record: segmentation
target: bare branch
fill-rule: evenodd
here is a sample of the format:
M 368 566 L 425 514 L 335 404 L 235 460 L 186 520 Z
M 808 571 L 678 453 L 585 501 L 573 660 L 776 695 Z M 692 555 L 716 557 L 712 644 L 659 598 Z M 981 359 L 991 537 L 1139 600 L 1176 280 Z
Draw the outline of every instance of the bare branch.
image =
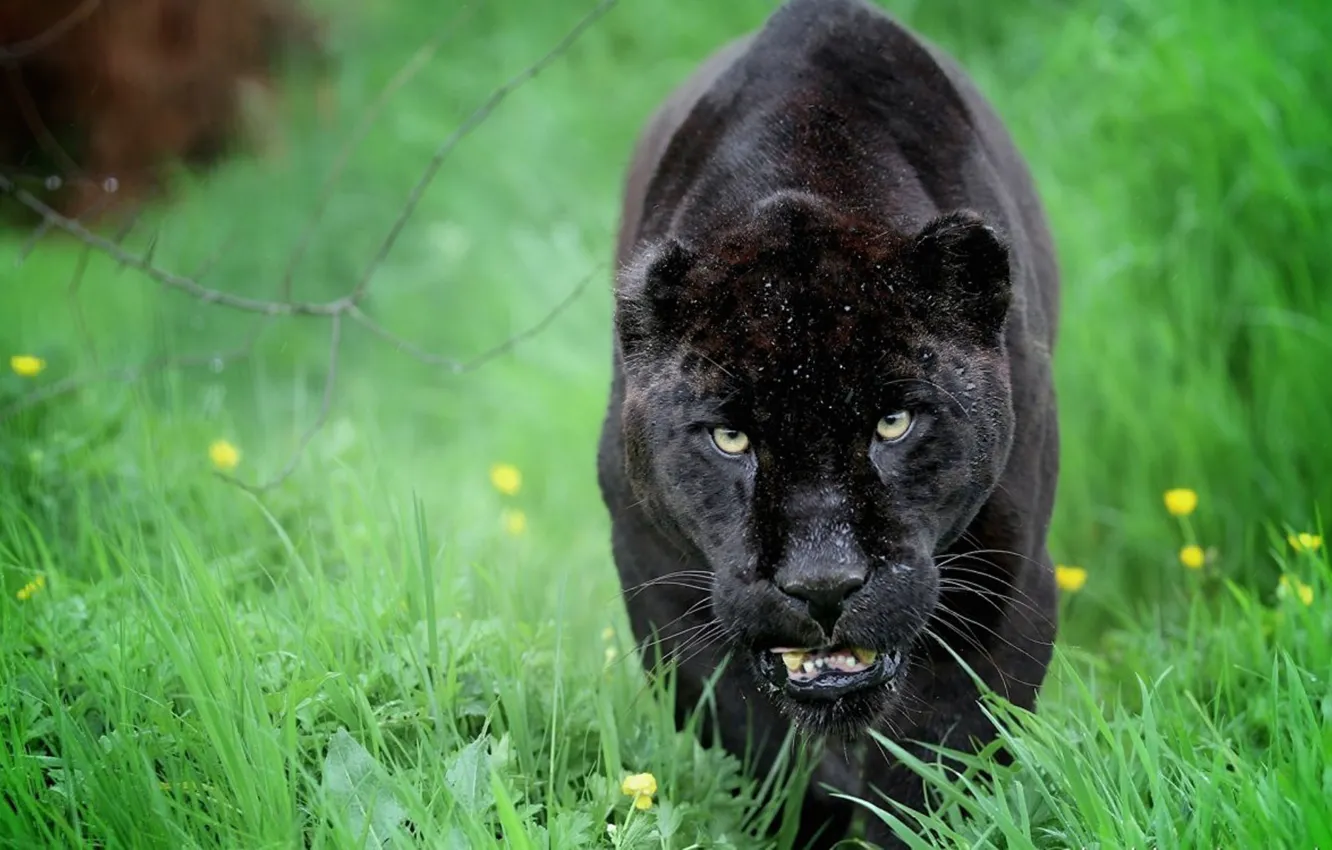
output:
M 235 233 L 233 232 L 222 240 L 220 245 L 203 260 L 191 276 L 197 282 L 208 276 L 224 256 L 228 254 L 236 239 Z
M 619 0 L 600 0 L 548 53 L 492 92 L 485 102 L 476 110 L 438 147 L 418 181 L 409 194 L 403 209 L 383 241 L 379 250 L 365 270 L 349 298 L 354 303 L 359 302 L 375 273 L 394 246 L 407 222 L 413 214 L 426 190 L 447 158 L 462 140 L 486 120 L 508 95 L 533 78 L 566 52 L 589 27 L 614 7 Z
M 354 305 L 347 311 L 350 317 L 376 336 L 392 345 L 399 351 L 405 352 L 427 365 L 438 366 L 448 369 L 456 374 L 461 371 L 462 363 L 454 358 L 432 353 L 411 342 L 392 333 L 369 317 L 358 307 Z
M 37 36 L 29 40 L 0 46 L 0 64 L 14 63 L 35 53 L 55 42 L 96 11 L 101 6 L 101 0 L 85 0 L 61 20 Z
M 344 144 L 334 165 L 325 179 L 313 213 L 288 261 L 283 277 L 280 293 L 281 300 L 290 300 L 295 271 L 304 256 L 335 189 L 355 150 L 363 140 L 392 96 L 403 87 L 423 69 L 460 23 L 470 17 L 473 8 L 468 7 L 452 17 L 446 25 L 411 57 L 394 75 L 363 114 L 351 136 Z
M 332 316 L 345 310 L 347 299 L 342 298 L 320 303 L 291 303 L 253 299 L 202 286 L 192 279 L 154 266 L 148 258 L 132 255 L 114 242 L 93 232 L 78 222 L 62 215 L 27 191 L 19 187 L 7 176 L 0 174 L 0 191 L 8 193 L 29 209 L 41 215 L 56 227 L 76 237 L 126 266 L 136 269 L 161 284 L 187 293 L 203 302 L 266 315 L 303 315 Z
M 326 422 L 330 413 L 339 369 L 341 347 L 343 314 L 339 312 L 331 318 L 329 359 L 320 406 L 316 418 L 302 434 L 297 446 L 280 472 L 269 480 L 256 485 L 250 485 L 235 477 L 220 472 L 215 473 L 221 478 L 254 494 L 262 493 L 280 486 L 293 474 L 310 443 Z
M 350 293 L 323 303 L 290 300 L 293 277 L 348 159 L 393 94 L 423 68 L 445 40 L 447 28 L 414 54 L 385 86 L 350 136 L 324 185 L 313 214 L 279 282 L 280 301 L 251 298 L 204 286 L 199 282 L 226 249 L 208 258 L 193 276 L 181 275 L 154 265 L 153 253 L 158 241 L 155 233 L 142 256 L 121 247 L 135 219 L 113 239 L 105 238 L 73 218 L 62 214 L 21 186 L 16 178 L 0 170 L 0 191 L 42 217 L 41 234 L 53 228 L 77 238 L 85 247 L 68 294 L 75 297 L 89 253 L 93 249 L 169 289 L 175 289 L 202 302 L 262 316 L 245 343 L 232 351 L 173 358 L 161 357 L 137 367 L 124 367 L 57 381 L 0 409 L 0 422 L 39 404 L 101 381 L 133 381 L 160 369 L 198 365 L 219 365 L 250 356 L 260 335 L 280 316 L 327 317 L 331 322 L 328 365 L 318 415 L 302 433 L 290 458 L 272 479 L 251 485 L 225 473 L 218 476 L 255 494 L 278 487 L 294 474 L 305 451 L 329 419 L 340 368 L 344 319 L 354 320 L 374 335 L 428 364 L 443 367 L 457 375 L 477 368 L 544 330 L 584 292 L 597 273 L 590 273 L 536 323 L 466 361 L 434 354 L 392 333 L 366 314 L 360 305 L 375 274 L 390 253 L 429 186 L 452 151 L 496 109 L 506 97 L 562 56 L 585 30 L 617 4 L 618 0 L 600 0 L 552 49 L 534 63 L 499 87 L 438 146 L 378 249 Z M 38 49 L 35 40 L 0 50 L 0 64 L 19 50 Z M 98 3 L 85 4 L 90 12 Z
M 79 177 L 85 177 L 82 170 L 55 138 L 38 111 L 30 93 L 24 85 L 19 66 L 3 66 L 5 81 L 18 108 L 28 126 L 34 134 L 39 144 L 49 156 L 60 163 L 66 174 Z
M 260 324 L 241 345 L 233 349 L 209 354 L 198 354 L 179 357 L 159 357 L 139 366 L 118 367 L 87 375 L 73 376 L 56 382 L 29 393 L 0 409 L 0 423 L 44 402 L 78 391 L 94 384 L 112 382 L 131 383 L 153 373 L 169 369 L 209 366 L 216 368 L 249 356 L 259 336 L 269 326 L 266 320 Z
M 67 294 L 83 346 L 95 364 L 98 360 L 97 346 L 88 326 L 80 297 L 80 289 L 89 263 L 94 250 L 92 246 L 84 245 L 78 259 L 67 290 Z M 120 244 L 126 239 L 138 220 L 140 209 L 136 209 L 115 236 L 116 243 Z M 43 226 L 47 225 L 44 219 Z
M 497 344 L 468 360 L 460 360 L 434 354 L 389 331 L 369 317 L 356 304 L 348 308 L 347 315 L 373 334 L 424 363 L 445 368 L 454 374 L 462 374 L 473 370 L 498 356 L 511 350 L 519 343 L 533 337 L 551 324 L 574 303 L 606 267 L 602 266 L 598 270 L 588 274 L 534 324 Z
M 44 218 L 34 229 L 32 233 L 24 243 L 20 249 L 16 265 L 20 265 L 35 248 L 40 241 L 50 230 L 53 223 Z M 111 199 L 111 195 L 104 195 L 91 205 L 88 213 L 94 216 L 105 210 Z M 123 235 L 118 234 L 117 241 L 123 241 Z M 131 220 L 138 216 L 137 211 Z M 91 246 L 85 250 L 92 251 Z

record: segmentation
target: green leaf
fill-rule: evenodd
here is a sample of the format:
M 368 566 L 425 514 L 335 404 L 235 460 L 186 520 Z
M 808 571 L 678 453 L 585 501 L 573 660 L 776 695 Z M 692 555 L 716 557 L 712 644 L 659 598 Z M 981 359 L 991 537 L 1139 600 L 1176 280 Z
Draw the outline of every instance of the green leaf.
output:
M 446 771 L 445 782 L 453 798 L 462 809 L 471 814 L 482 814 L 494 805 L 494 798 L 490 788 L 488 751 L 489 735 L 484 735 L 476 739 L 453 755 Z
M 330 741 L 323 768 L 323 788 L 330 802 L 341 810 L 354 837 L 361 841 L 362 848 L 383 848 L 397 831 L 407 814 L 396 798 L 387 773 L 368 751 L 343 728 L 339 728 Z

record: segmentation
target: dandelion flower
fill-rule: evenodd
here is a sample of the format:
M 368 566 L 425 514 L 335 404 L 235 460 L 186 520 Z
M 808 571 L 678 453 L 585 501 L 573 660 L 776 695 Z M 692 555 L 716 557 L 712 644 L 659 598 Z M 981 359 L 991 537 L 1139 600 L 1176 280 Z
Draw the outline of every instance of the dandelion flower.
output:
M 652 796 L 656 794 L 657 788 L 657 783 L 654 776 L 650 773 L 641 773 L 628 776 L 623 780 L 621 788 L 623 794 L 633 797 L 633 805 L 640 810 L 648 810 L 652 805 Z
M 1313 599 L 1313 588 L 1296 578 L 1284 575 L 1280 579 L 1277 592 L 1279 597 L 1285 598 L 1293 594 L 1306 606 L 1312 605 Z
M 526 515 L 522 510 L 514 509 L 505 509 L 501 515 L 502 523 L 505 531 L 512 536 L 520 536 L 527 530 L 527 519 Z
M 1083 568 L 1075 566 L 1056 565 L 1055 570 L 1056 582 L 1061 589 L 1070 592 L 1076 592 L 1084 586 L 1087 578 L 1087 571 Z
M 1287 539 L 1292 548 L 1297 552 L 1310 551 L 1315 551 L 1321 547 L 1322 543 L 1322 536 L 1306 532 L 1301 533 L 1289 535 Z
M 506 463 L 497 463 L 490 468 L 490 479 L 493 486 L 502 494 L 510 496 L 515 495 L 521 487 L 522 479 L 520 471 L 514 465 Z
M 1197 545 L 1187 545 L 1182 548 L 1179 553 L 1179 561 L 1187 568 L 1196 570 L 1202 567 L 1205 561 L 1205 554 L 1202 548 Z
M 211 443 L 209 447 L 209 456 L 214 466 L 221 470 L 228 471 L 236 468 L 240 461 L 240 451 L 235 445 L 226 440 L 220 439 Z
M 1195 511 L 1198 503 L 1198 496 L 1195 490 L 1185 488 L 1176 488 L 1165 491 L 1164 496 L 1164 501 L 1166 508 L 1171 515 L 1181 517 L 1190 515 Z
M 16 598 L 20 601 L 26 601 L 45 587 L 46 582 L 44 576 L 39 575 L 31 581 L 26 584 L 16 592 Z
M 43 371 L 46 367 L 46 361 L 40 357 L 29 355 L 15 355 L 10 358 L 11 371 L 22 377 L 34 377 Z

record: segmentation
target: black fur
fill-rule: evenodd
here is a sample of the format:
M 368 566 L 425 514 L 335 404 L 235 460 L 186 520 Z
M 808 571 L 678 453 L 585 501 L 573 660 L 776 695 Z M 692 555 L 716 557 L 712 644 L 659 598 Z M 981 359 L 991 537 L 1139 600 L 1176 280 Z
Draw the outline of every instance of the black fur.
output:
M 1058 274 L 1047 225 L 1026 167 L 1000 121 L 955 63 L 863 0 L 790 0 L 760 30 L 716 52 L 651 118 L 629 168 L 619 240 L 614 374 L 599 454 L 599 481 L 612 520 L 614 556 L 626 590 L 686 569 L 710 573 L 711 593 L 664 582 L 627 598 L 638 638 L 666 637 L 660 648 L 678 663 L 679 716 L 693 709 L 725 652 L 733 653 L 717 695 L 720 738 L 737 754 L 756 744 L 760 771 L 769 767 L 790 722 L 838 741 L 826 750 L 805 804 L 802 829 L 826 846 L 845 834 L 852 812 L 819 784 L 872 798 L 877 791 L 919 807 L 923 790 L 912 774 L 863 744 L 870 724 L 896 738 L 965 746 L 994 737 L 970 680 L 940 645 L 946 641 L 996 690 L 1022 706 L 1034 706 L 1055 631 L 1055 590 L 1045 542 L 1057 477 L 1058 434 L 1050 360 L 1055 334 Z M 771 647 L 830 643 L 907 653 L 906 672 L 881 687 L 824 704 L 793 701 L 763 673 Z M 843 580 L 861 583 L 835 620 L 780 589 Z M 915 416 L 907 436 L 892 443 L 874 438 L 879 418 L 901 409 Z M 715 426 L 745 431 L 753 449 L 736 457 L 721 453 L 708 437 Z

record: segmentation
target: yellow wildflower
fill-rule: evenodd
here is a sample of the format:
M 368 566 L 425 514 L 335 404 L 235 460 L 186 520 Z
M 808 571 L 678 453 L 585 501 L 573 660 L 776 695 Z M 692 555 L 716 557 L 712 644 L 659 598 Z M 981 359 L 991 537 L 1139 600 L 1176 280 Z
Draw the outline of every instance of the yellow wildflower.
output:
M 604 652 L 606 665 L 608 666 L 614 662 L 618 655 L 618 653 L 615 647 L 606 647 Z
M 44 576 L 39 575 L 31 581 L 26 584 L 16 592 L 16 598 L 20 601 L 26 601 L 45 587 L 46 582 Z
M 1179 553 L 1179 560 L 1186 567 L 1190 569 L 1199 569 L 1204 565 L 1205 559 L 1205 554 L 1202 548 L 1197 545 L 1187 545 L 1182 548 Z
M 1313 588 L 1294 577 L 1283 575 L 1279 581 L 1278 590 L 1278 596 L 1284 598 L 1294 593 L 1305 606 L 1311 605 L 1313 600 Z
M 1298 552 L 1305 551 L 1315 551 L 1321 547 L 1322 543 L 1322 536 L 1306 532 L 1301 533 L 1289 535 L 1287 539 L 1292 548 Z
M 601 633 L 601 637 L 603 641 L 610 641 L 614 636 L 614 629 L 610 626 L 606 626 Z
M 641 773 L 628 776 L 623 780 L 621 788 L 623 794 L 633 797 L 633 805 L 640 810 L 648 810 L 652 805 L 652 797 L 657 791 L 657 784 L 654 776 L 650 773 Z
M 236 468 L 240 461 L 240 452 L 238 448 L 227 440 L 218 439 L 211 443 L 209 449 L 209 456 L 212 462 L 219 470 L 230 470 Z
M 503 525 L 506 532 L 511 535 L 515 536 L 519 536 L 523 534 L 527 527 L 527 519 L 526 515 L 522 510 L 514 509 L 505 509 L 501 515 Z
M 1065 591 L 1076 592 L 1084 586 L 1087 578 L 1087 571 L 1083 568 L 1075 566 L 1056 565 L 1055 574 L 1057 585 Z
M 516 494 L 521 487 L 522 479 L 520 471 L 514 465 L 506 463 L 495 463 L 490 470 L 490 479 L 494 487 L 505 495 L 511 496 Z
M 1188 516 L 1194 512 L 1198 503 L 1198 496 L 1195 490 L 1184 488 L 1175 488 L 1165 491 L 1164 496 L 1164 503 L 1169 513 L 1175 516 Z
M 11 370 L 21 377 L 33 377 L 42 372 L 46 367 L 46 361 L 40 357 L 29 355 L 15 355 L 10 358 Z

